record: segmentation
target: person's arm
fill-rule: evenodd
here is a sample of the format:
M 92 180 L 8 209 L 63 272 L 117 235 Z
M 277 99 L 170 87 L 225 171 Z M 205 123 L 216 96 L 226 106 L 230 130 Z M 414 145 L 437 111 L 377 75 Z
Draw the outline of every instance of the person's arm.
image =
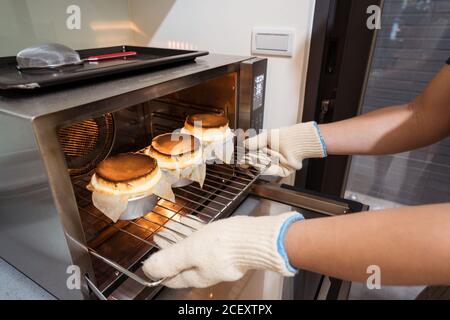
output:
M 288 229 L 285 240 L 285 245 L 289 260 L 296 267 L 347 280 L 358 282 L 365 282 L 369 276 L 366 272 L 368 266 L 375 265 L 379 266 L 381 270 L 381 282 L 385 284 L 406 285 L 433 284 L 450 285 L 450 203 L 411 207 L 406 207 L 319 219 L 313 219 L 294 223 Z
M 164 249 L 152 255 L 143 265 L 143 272 L 153 280 L 165 278 L 164 285 L 174 288 L 197 287 L 207 287 L 223 281 L 234 281 L 240 279 L 249 270 L 259 269 L 275 271 L 287 276 L 293 276 L 297 268 L 311 271 L 355 282 L 365 282 L 369 276 L 366 272 L 368 267 L 375 265 L 381 269 L 381 284 L 410 285 L 450 285 L 450 203 L 413 207 L 408 207 L 325 218 L 304 220 L 298 212 L 290 212 L 276 216 L 254 217 L 239 216 L 217 221 L 199 228 L 188 237 L 170 246 L 157 242 Z M 185 218 L 183 224 L 190 225 L 189 219 Z M 163 234 L 168 237 L 169 229 Z
M 384 108 L 353 118 L 333 123 L 320 125 L 320 131 L 327 147 L 328 154 L 348 155 L 363 154 L 389 154 L 401 152 L 425 146 L 436 142 L 450 135 L 450 66 L 446 64 L 417 98 L 408 104 Z
M 262 150 L 272 156 L 272 164 L 265 174 L 280 176 L 287 176 L 302 168 L 303 159 L 325 157 L 329 154 L 336 155 L 366 155 L 389 154 L 401 152 L 432 144 L 450 135 L 450 65 L 445 65 L 417 98 L 405 105 L 386 107 L 360 116 L 345 120 L 317 126 L 316 122 L 300 123 L 292 126 L 269 130 L 245 140 L 244 144 L 249 151 Z

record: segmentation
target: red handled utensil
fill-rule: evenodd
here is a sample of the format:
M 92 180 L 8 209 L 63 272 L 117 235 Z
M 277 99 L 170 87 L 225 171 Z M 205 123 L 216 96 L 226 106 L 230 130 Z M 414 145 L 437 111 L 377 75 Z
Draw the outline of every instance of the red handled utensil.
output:
M 119 58 L 132 56 L 136 56 L 137 54 L 137 52 L 133 51 L 126 51 L 128 52 L 123 52 L 108 54 L 93 56 L 88 57 L 84 59 L 81 60 L 84 62 L 95 62 L 99 61 L 104 60 Z

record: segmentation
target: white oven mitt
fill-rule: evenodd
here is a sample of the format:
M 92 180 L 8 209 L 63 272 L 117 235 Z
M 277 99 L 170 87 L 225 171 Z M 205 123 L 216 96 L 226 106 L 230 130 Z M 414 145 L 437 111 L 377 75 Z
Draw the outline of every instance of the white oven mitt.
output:
M 244 141 L 245 148 L 251 151 L 259 151 L 261 157 L 264 155 L 271 159 L 271 164 L 267 171 L 263 172 L 264 175 L 273 175 L 285 177 L 302 168 L 302 160 L 309 158 L 322 158 L 327 156 L 326 147 L 325 143 L 322 138 L 316 122 L 308 122 L 278 129 L 267 130 L 260 134 Z M 255 159 L 250 156 L 250 160 L 247 156 L 247 162 L 251 165 Z
M 185 288 L 190 287 L 205 288 L 224 281 L 235 281 L 243 277 L 246 272 L 254 269 L 275 271 L 287 276 L 293 276 L 297 271 L 289 262 L 284 246 L 284 240 L 288 227 L 292 223 L 303 219 L 302 215 L 297 212 L 289 212 L 278 216 L 260 217 L 251 217 L 241 216 L 220 220 L 207 225 L 194 232 L 188 237 L 152 255 L 144 262 L 143 271 L 148 277 L 154 280 L 168 278 L 163 284 L 172 288 Z

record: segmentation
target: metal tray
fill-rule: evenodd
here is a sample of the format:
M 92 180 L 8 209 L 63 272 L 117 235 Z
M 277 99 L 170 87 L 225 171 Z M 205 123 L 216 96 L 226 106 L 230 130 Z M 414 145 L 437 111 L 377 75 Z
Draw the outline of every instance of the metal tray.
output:
M 193 61 L 197 57 L 209 54 L 205 51 L 196 51 L 156 48 L 147 47 L 127 46 L 125 45 L 112 47 L 81 50 L 77 50 L 82 59 L 89 56 L 120 52 L 123 51 L 137 51 L 137 56 L 102 61 L 94 63 L 86 63 L 79 65 L 69 66 L 53 69 L 18 70 L 17 67 L 16 57 L 0 57 L 0 90 L 26 90 L 35 89 L 70 83 L 84 80 L 98 78 L 131 71 L 171 65 L 183 62 Z

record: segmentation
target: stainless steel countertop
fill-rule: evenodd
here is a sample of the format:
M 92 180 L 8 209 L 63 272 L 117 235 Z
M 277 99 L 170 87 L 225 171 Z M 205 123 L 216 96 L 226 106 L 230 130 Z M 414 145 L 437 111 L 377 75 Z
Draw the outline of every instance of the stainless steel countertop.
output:
M 33 119 L 37 117 L 58 112 L 80 106 L 86 105 L 130 92 L 154 86 L 155 85 L 191 75 L 237 63 L 248 59 L 251 57 L 245 57 L 214 54 L 197 58 L 195 62 L 156 71 L 149 70 L 148 72 L 131 75 L 124 74 L 121 78 L 116 77 L 112 80 L 101 80 L 69 85 L 61 89 L 48 89 L 44 92 L 32 91 L 25 91 L 19 95 L 0 95 L 0 113 L 5 113 L 29 119 Z
M 0 258 L 0 300 L 54 300 L 55 298 L 50 294 L 34 282 L 5 261 Z

